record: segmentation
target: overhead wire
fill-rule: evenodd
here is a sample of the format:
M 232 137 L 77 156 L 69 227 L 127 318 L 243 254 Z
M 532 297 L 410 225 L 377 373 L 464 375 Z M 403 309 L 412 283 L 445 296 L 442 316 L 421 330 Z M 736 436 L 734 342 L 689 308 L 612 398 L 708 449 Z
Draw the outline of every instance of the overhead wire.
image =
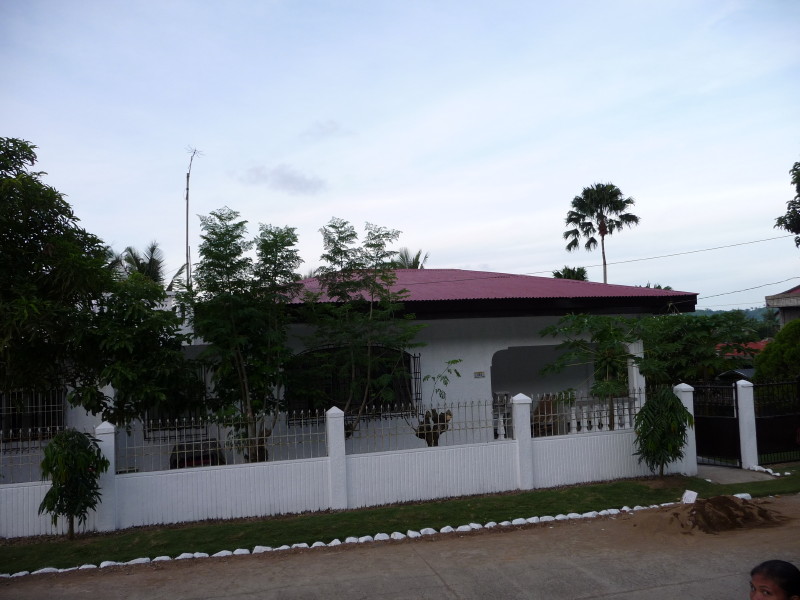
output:
M 792 237 L 792 235 L 782 235 L 773 237 L 756 240 L 700 249 L 674 253 L 651 257 L 631 259 L 607 263 L 607 265 L 623 264 L 692 254 L 748 245 Z M 706 296 L 698 297 L 697 301 L 748 291 L 799 279 L 800 277 L 792 277 L 784 280 L 759 285 L 743 289 Z M 465 281 L 480 280 L 496 278 L 502 278 L 504 274 L 494 274 L 481 277 L 465 277 L 457 281 Z M 545 273 L 552 273 L 552 270 L 529 272 L 521 273 L 524 275 L 535 275 Z M 409 283 L 405 285 L 422 285 L 440 283 L 436 281 L 425 281 L 427 282 Z M 603 264 L 587 265 L 585 268 L 599 267 Z

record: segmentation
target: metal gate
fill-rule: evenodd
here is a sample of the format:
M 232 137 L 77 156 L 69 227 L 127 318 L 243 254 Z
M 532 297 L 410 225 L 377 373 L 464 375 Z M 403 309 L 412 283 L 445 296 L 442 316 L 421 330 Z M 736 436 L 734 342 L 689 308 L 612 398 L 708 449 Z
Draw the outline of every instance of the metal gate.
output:
M 754 385 L 754 398 L 756 418 L 756 430 L 759 460 L 759 465 L 766 465 L 800 460 L 800 381 L 795 382 Z
M 699 384 L 694 387 L 694 408 L 695 430 L 698 463 L 735 467 L 741 467 L 741 455 L 738 416 L 738 405 L 735 385 L 709 385 Z

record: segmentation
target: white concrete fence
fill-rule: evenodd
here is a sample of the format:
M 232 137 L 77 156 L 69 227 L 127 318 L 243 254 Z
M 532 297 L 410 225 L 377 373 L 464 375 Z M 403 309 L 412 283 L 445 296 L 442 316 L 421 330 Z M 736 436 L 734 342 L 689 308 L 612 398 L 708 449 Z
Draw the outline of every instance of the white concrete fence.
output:
M 327 411 L 327 456 L 283 461 L 116 474 L 115 427 L 105 422 L 95 430 L 102 451 L 112 465 L 101 477 L 102 501 L 82 529 L 88 531 L 112 531 L 137 526 L 345 509 L 519 490 L 525 490 L 649 475 L 648 469 L 633 456 L 635 435 L 631 429 L 531 438 L 531 427 L 514 427 L 515 438 L 463 445 L 419 448 L 347 455 L 345 449 L 344 413 L 335 407 Z M 48 481 L 0 485 L 0 537 L 7 538 L 65 532 L 64 524 L 53 527 L 48 515 L 37 515 L 38 507 L 49 486 Z M 667 472 L 693 475 L 697 473 L 695 442 L 692 430 L 683 460 L 670 466 Z M 521 393 L 512 399 L 513 423 L 531 423 L 531 399 Z M 678 385 L 674 391 L 692 412 L 692 388 Z

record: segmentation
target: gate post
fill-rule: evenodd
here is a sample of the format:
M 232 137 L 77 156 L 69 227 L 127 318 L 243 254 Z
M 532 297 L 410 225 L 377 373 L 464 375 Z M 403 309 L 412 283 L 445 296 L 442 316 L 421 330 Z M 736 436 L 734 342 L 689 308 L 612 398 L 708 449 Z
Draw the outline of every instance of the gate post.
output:
M 673 463 L 675 469 L 682 474 L 692 476 L 697 476 L 697 449 L 695 429 L 692 426 L 687 432 L 687 441 L 684 447 L 684 458 L 680 461 Z M 693 399 L 694 388 L 688 384 L 682 383 L 673 388 L 673 392 L 681 401 L 689 413 L 694 417 L 694 397 Z
M 98 441 L 98 445 L 103 455 L 109 462 L 109 469 L 104 473 L 100 474 L 98 481 L 101 493 L 101 500 L 96 509 L 95 525 L 97 530 L 104 532 L 118 530 L 117 515 L 116 472 L 116 426 L 106 421 L 95 427 L 94 434 Z
M 740 440 L 741 464 L 743 469 L 749 469 L 758 465 L 758 450 L 754 402 L 753 383 L 742 380 L 736 383 L 736 392 L 738 408 L 738 423 Z
M 520 393 L 512 398 L 512 417 L 513 429 L 518 455 L 518 469 L 517 480 L 519 489 L 528 490 L 534 487 L 532 446 L 531 433 L 531 410 L 532 398 Z
M 329 508 L 337 510 L 348 508 L 348 492 L 344 420 L 344 412 L 337 407 L 333 407 L 326 412 L 326 431 L 328 458 L 329 494 Z

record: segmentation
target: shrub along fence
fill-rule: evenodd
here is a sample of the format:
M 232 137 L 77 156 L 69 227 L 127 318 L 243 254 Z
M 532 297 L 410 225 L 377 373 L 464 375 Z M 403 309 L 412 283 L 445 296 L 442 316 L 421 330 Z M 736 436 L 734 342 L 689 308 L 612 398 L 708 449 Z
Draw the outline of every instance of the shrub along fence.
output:
M 496 403 L 486 402 L 482 408 L 467 404 L 424 414 L 409 429 L 409 437 L 416 439 L 418 447 L 356 453 L 342 410 L 331 408 L 317 426 L 324 426 L 324 450 L 310 457 L 238 464 L 219 464 L 152 471 L 118 469 L 118 435 L 128 435 L 105 422 L 94 430 L 102 451 L 112 464 L 108 472 L 101 476 L 102 500 L 95 513 L 91 513 L 84 530 L 110 531 L 137 526 L 353 508 L 573 484 L 647 475 L 650 471 L 634 457 L 634 434 L 632 428 L 584 428 L 580 435 L 570 434 L 536 437 L 536 415 L 531 413 L 531 397 L 520 394 L 511 399 L 508 413 L 498 414 Z M 0 485 L 0 537 L 15 537 L 63 532 L 63 525 L 53 528 L 48 517 L 36 515 L 39 504 L 49 486 L 48 481 Z M 480 433 L 453 445 L 446 443 L 447 429 L 466 414 L 478 415 L 468 429 Z M 696 474 L 695 438 L 691 434 L 683 460 L 670 466 L 670 473 Z M 678 386 L 675 391 L 691 412 L 693 406 L 690 386 Z M 443 434 L 440 443 L 432 443 L 431 433 Z M 512 426 L 530 422 L 530 427 Z

